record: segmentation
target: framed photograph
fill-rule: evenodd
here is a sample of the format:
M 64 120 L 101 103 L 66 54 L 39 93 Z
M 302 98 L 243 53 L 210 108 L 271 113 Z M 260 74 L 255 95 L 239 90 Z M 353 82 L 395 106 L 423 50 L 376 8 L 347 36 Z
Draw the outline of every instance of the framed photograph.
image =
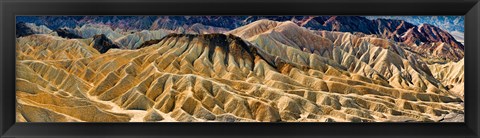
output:
M 0 101 L 1 137 L 436 137 L 478 138 L 480 129 L 479 124 L 478 66 L 480 6 L 478 0 L 457 1 L 453 0 L 358 1 L 310 0 L 223 1 L 219 0 L 195 1 L 191 0 L 169 1 L 140 0 L 90 1 L 71 0 L 63 1 L 2 0 L 0 4 L 1 12 L 1 94 Z

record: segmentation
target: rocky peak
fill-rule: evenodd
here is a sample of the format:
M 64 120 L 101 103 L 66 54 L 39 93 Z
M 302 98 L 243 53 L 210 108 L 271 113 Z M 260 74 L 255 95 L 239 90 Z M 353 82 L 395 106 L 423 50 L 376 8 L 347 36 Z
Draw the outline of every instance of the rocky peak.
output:
M 443 42 L 449 44 L 455 48 L 457 48 L 463 50 L 464 50 L 464 46 L 459 42 L 456 40 L 455 40 L 453 36 L 447 32 L 435 26 L 428 24 L 423 24 L 418 27 L 418 32 L 425 36 L 428 42 Z
M 101 35 L 97 35 L 93 36 L 93 41 L 91 45 L 92 46 L 101 53 L 106 53 L 109 49 L 114 48 L 121 48 L 116 44 L 115 44 L 108 38 L 103 34 L 99 34 Z

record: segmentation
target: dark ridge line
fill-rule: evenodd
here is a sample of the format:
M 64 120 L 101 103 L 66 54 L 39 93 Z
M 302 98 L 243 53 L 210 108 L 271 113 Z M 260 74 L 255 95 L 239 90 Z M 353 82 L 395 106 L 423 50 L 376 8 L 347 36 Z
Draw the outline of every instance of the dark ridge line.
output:
M 98 34 L 100 35 L 95 35 L 91 38 L 93 38 L 92 43 L 92 47 L 102 54 L 107 52 L 110 49 L 119 49 L 120 47 L 103 34 Z
M 185 37 L 189 39 L 189 43 L 195 38 L 201 38 L 202 43 L 207 44 L 209 48 L 209 53 L 208 57 L 211 62 L 216 47 L 220 47 L 225 53 L 229 53 L 233 55 L 235 59 L 241 58 L 244 59 L 251 60 L 254 65 L 257 57 L 263 60 L 268 64 L 276 69 L 280 72 L 284 69 L 289 72 L 293 67 L 306 71 L 311 68 L 307 66 L 300 65 L 286 61 L 279 57 L 274 56 L 267 53 L 262 50 L 261 49 L 237 36 L 230 34 L 227 35 L 219 33 L 205 34 L 183 34 L 171 33 L 158 40 L 150 40 L 146 43 L 155 42 L 158 44 L 165 44 L 168 39 L 174 38 L 176 44 L 181 37 Z M 139 49 L 151 46 L 156 44 L 148 45 L 144 43 L 144 44 L 136 49 Z M 224 64 L 228 63 L 229 58 L 227 55 L 224 60 Z M 253 70 L 255 66 L 251 66 L 251 70 Z

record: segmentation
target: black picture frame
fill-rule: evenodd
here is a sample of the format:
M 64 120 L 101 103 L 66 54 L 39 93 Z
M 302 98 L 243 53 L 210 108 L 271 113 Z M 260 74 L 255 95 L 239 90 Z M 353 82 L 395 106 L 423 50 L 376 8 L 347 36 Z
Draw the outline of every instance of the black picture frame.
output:
M 428 137 L 441 138 L 445 137 L 466 138 L 476 138 L 480 136 L 479 103 L 480 99 L 478 91 L 480 77 L 478 72 L 480 47 L 480 5 L 479 0 L 345 0 L 207 0 L 200 1 L 191 0 L 38 0 L 0 0 L 1 35 L 0 40 L 0 79 L 0 131 L 1 137 L 65 137 L 69 136 L 84 137 L 200 137 L 383 137 Z M 15 17 L 19 15 L 465 15 L 465 21 L 465 123 L 460 123 L 15 123 Z

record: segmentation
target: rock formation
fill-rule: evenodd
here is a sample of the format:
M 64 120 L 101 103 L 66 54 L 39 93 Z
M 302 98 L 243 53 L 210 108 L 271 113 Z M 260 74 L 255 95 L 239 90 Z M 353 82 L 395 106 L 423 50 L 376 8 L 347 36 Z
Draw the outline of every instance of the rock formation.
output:
M 70 38 L 68 39 L 77 38 L 82 38 L 82 36 L 80 36 L 74 33 L 70 30 L 65 28 L 60 28 L 54 31 L 58 34 L 58 36 L 65 38 Z
M 97 35 L 93 36 L 93 40 L 91 44 L 89 45 L 94 48 L 101 53 L 106 53 L 109 49 L 116 48 L 120 48 L 120 47 L 109 39 L 103 34 L 99 35 Z
M 433 74 L 435 78 L 436 78 L 442 82 L 445 86 L 457 96 L 462 98 L 463 100 L 464 94 L 464 59 L 461 60 L 457 62 L 452 62 L 444 64 L 437 64 L 429 65 L 429 67 Z
M 171 33 L 174 33 L 174 31 L 168 30 L 158 29 L 160 30 L 150 31 L 146 31 L 146 30 L 139 32 L 134 33 L 123 36 L 115 40 L 115 41 L 125 48 L 130 49 L 136 49 L 141 46 L 144 42 L 152 40 L 157 40 L 162 38 L 167 35 Z
M 300 20 L 280 22 L 268 20 L 258 20 L 225 33 L 191 34 L 164 33 L 149 31 L 123 35 L 114 41 L 106 35 L 96 35 L 91 39 L 67 39 L 46 34 L 36 34 L 17 38 L 17 93 L 17 122 L 173 122 L 309 122 L 423 122 L 456 121 L 461 120 L 464 113 L 463 100 L 463 59 L 456 62 L 430 64 L 423 58 L 428 58 L 411 49 L 408 44 L 370 34 L 310 30 L 297 24 L 313 19 L 298 19 Z M 442 42 L 444 46 L 456 47 L 449 43 Z M 115 46 L 127 49 L 109 49 Z
M 37 17 L 33 18 L 36 23 L 40 25 L 45 25 L 53 30 L 64 27 L 73 29 L 70 31 L 84 38 L 90 38 L 98 34 L 104 34 L 110 39 L 115 41 L 129 32 L 141 30 L 148 30 L 152 31 L 163 30 L 171 30 L 176 33 L 193 33 L 197 34 L 214 33 L 223 33 L 251 23 L 260 20 L 264 19 L 282 22 L 287 21 L 291 21 L 299 26 L 304 27 L 310 30 L 325 31 L 332 31 L 349 32 L 353 34 L 360 34 L 373 35 L 380 38 L 386 39 L 390 39 L 396 42 L 402 42 L 410 47 L 408 50 L 415 52 L 426 58 L 431 59 L 429 62 L 437 63 L 461 60 L 464 55 L 463 50 L 462 37 L 457 37 L 460 35 L 451 34 L 435 26 L 427 24 L 417 25 L 401 20 L 376 18 L 370 19 L 360 16 L 90 16 L 80 17 Z M 146 41 L 161 38 L 149 38 L 148 35 L 135 33 L 134 36 L 127 36 L 121 40 L 121 45 L 134 50 L 140 44 Z M 18 17 L 16 22 L 27 22 L 33 20 L 30 18 L 22 18 Z M 449 25 L 449 27 L 459 27 L 455 25 Z

